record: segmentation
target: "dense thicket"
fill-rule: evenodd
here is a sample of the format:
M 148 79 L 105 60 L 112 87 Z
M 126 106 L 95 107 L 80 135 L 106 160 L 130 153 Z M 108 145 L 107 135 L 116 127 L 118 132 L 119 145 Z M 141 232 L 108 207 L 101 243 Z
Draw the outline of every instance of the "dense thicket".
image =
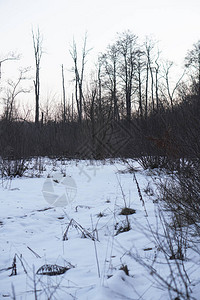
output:
M 83 158 L 127 157 L 135 158 L 142 156 L 163 156 L 175 161 L 179 159 L 200 159 L 200 141 L 199 137 L 200 131 L 200 101 L 199 96 L 189 96 L 172 110 L 167 108 L 157 112 L 150 113 L 146 119 L 133 115 L 131 119 L 127 121 L 126 118 L 119 120 L 115 120 L 110 116 L 106 116 L 101 120 L 83 120 L 81 124 L 75 121 L 57 122 L 49 122 L 45 124 L 36 125 L 30 122 L 0 120 L 0 154 L 2 157 L 19 158 L 25 158 L 33 156 L 59 156 Z

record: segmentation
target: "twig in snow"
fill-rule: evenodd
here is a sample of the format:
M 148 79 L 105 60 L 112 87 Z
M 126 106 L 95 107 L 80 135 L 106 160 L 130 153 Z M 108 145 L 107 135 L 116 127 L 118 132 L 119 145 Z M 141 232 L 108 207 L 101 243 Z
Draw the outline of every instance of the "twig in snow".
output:
M 146 208 L 144 199 L 143 199 L 140 187 L 135 174 L 133 176 L 136 183 L 137 188 L 139 196 L 140 199 L 144 208 L 144 210 L 147 218 L 148 216 L 148 214 Z
M 27 247 L 37 258 L 41 258 L 41 256 L 40 256 L 33 250 L 28 246 Z
M 99 279 L 100 277 L 100 270 L 98 257 L 96 244 L 96 240 L 94 239 L 93 238 L 95 251 L 96 260 L 98 272 Z M 94 229 L 92 215 L 91 216 L 92 230 L 94 233 Z

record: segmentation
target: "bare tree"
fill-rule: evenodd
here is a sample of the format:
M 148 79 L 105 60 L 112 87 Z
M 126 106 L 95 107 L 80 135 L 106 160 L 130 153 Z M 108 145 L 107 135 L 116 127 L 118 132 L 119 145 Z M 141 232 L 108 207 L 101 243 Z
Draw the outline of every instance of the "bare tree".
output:
M 102 55 L 100 59 L 104 70 L 103 71 L 104 78 L 103 83 L 105 88 L 106 87 L 109 91 L 109 93 L 111 97 L 111 107 L 113 103 L 114 108 L 114 112 L 113 113 L 115 121 L 120 119 L 119 110 L 118 100 L 117 91 L 117 78 L 118 50 L 115 44 L 113 45 L 109 45 L 105 54 Z
M 160 66 L 159 61 L 160 53 L 158 49 L 157 54 L 155 50 L 156 43 L 157 42 L 148 37 L 147 37 L 144 45 L 145 49 L 146 61 L 146 78 L 145 99 L 145 118 L 147 118 L 148 108 L 149 108 L 153 111 L 158 110 L 159 104 L 159 95 L 158 91 L 159 85 L 159 74 Z
M 63 97 L 63 122 L 66 122 L 66 103 L 65 88 L 65 83 L 64 72 L 64 68 L 62 63 L 62 83 Z
M 146 80 L 145 95 L 145 119 L 147 119 L 148 103 L 148 98 L 149 82 L 149 77 L 150 61 L 150 46 L 146 43 L 145 47 L 146 49 L 147 60 L 146 67 Z
M 100 115 L 102 115 L 102 73 L 101 75 L 102 71 L 102 63 L 100 57 L 99 59 L 98 66 L 97 77 L 98 87 L 97 92 L 98 96 L 97 94 L 98 102 L 98 110 Z
M 139 110 L 139 114 L 142 119 L 143 116 L 143 105 L 142 88 L 142 73 L 144 65 L 143 58 L 142 60 L 143 55 L 143 51 L 142 51 L 138 49 L 137 53 L 136 54 L 136 67 L 135 78 L 137 87 L 136 88 L 138 91 L 138 98 Z
M 34 49 L 35 63 L 35 78 L 34 82 L 35 96 L 35 124 L 38 124 L 39 122 L 39 109 L 40 91 L 40 67 L 41 59 L 43 52 L 42 45 L 43 39 L 40 31 L 38 27 L 38 29 L 36 33 L 32 30 L 32 36 Z
M 159 110 L 159 97 L 158 88 L 159 86 L 158 81 L 159 81 L 158 77 L 160 66 L 159 61 L 158 63 L 160 55 L 160 51 L 158 50 L 156 59 L 155 60 L 155 87 L 156 103 L 156 109 Z
M 3 98 L 5 107 L 4 108 L 4 118 L 8 121 L 12 121 L 14 116 L 14 113 L 16 109 L 16 105 L 15 104 L 17 96 L 19 96 L 19 94 L 25 93 L 29 93 L 30 91 L 30 89 L 26 89 L 24 88 L 20 85 L 22 81 L 27 80 L 27 76 L 26 75 L 30 68 L 26 68 L 19 71 L 19 75 L 17 81 L 9 80 L 8 81 L 8 86 L 6 92 L 6 96 Z
M 188 52 L 185 58 L 185 64 L 186 68 L 191 68 L 191 69 L 195 70 L 195 77 L 197 78 L 198 82 L 197 84 L 198 88 L 198 96 L 200 96 L 200 39 L 198 42 L 193 45 L 193 49 L 189 51 Z
M 82 51 L 81 64 L 81 66 L 79 70 L 78 61 L 78 57 L 77 48 L 75 40 L 73 40 L 73 43 L 72 48 L 70 51 L 71 56 L 73 60 L 74 65 L 73 70 L 75 77 L 75 96 L 77 107 L 79 120 L 80 124 L 82 122 L 83 112 L 83 83 L 86 60 L 86 57 L 90 50 L 87 50 L 87 34 L 85 34 Z
M 175 93 L 180 85 L 181 81 L 185 74 L 185 70 L 176 82 L 173 88 L 170 87 L 170 71 L 174 64 L 173 62 L 169 61 L 167 61 L 163 67 L 165 83 L 164 85 L 167 91 L 168 96 L 170 101 L 171 107 L 173 110 L 174 102 L 174 97 Z
M 131 104 L 133 88 L 133 82 L 135 69 L 136 59 L 135 61 L 136 56 L 137 46 L 136 42 L 137 40 L 137 36 L 136 36 L 129 31 L 120 34 L 119 36 L 116 44 L 119 52 L 122 58 L 120 61 L 121 66 L 120 67 L 120 76 L 122 80 L 126 101 L 126 117 L 129 122 L 131 118 Z

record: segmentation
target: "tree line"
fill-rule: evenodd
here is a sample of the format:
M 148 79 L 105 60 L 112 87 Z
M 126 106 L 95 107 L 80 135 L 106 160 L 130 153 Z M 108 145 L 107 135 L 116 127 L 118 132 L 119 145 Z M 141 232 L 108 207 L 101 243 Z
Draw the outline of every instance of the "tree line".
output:
M 129 31 L 118 34 L 114 42 L 106 47 L 105 52 L 98 55 L 97 62 L 90 76 L 86 75 L 86 69 L 90 51 L 87 46 L 87 34 L 84 39 L 81 52 L 77 50 L 77 43 L 73 41 L 70 51 L 73 66 L 71 70 L 73 75 L 74 89 L 70 102 L 67 98 L 66 93 L 65 71 L 62 64 L 62 101 L 58 101 L 52 108 L 48 101 L 46 107 L 42 105 L 40 97 L 40 64 L 43 53 L 43 39 L 39 28 L 36 32 L 32 31 L 33 47 L 33 53 L 35 60 L 35 74 L 33 82 L 35 97 L 35 119 L 31 122 L 29 111 L 21 111 L 16 104 L 16 100 L 22 93 L 25 94 L 31 91 L 23 87 L 23 83 L 27 78 L 28 68 L 20 70 L 17 81 L 8 80 L 6 90 L 0 92 L 3 109 L 0 122 L 0 156 L 16 158 L 38 156 L 59 156 L 83 158 L 128 157 L 161 157 L 173 159 L 188 157 L 199 153 L 199 111 L 200 89 L 200 41 L 193 45 L 193 48 L 186 53 L 184 70 L 177 79 L 174 75 L 174 63 L 163 59 L 156 42 L 149 38 L 142 42 L 136 35 Z M 6 61 L 20 59 L 18 55 L 12 53 L 0 60 L 0 76 L 2 66 Z M 193 144 L 193 151 L 189 150 Z M 155 165 L 161 162 L 154 161 Z

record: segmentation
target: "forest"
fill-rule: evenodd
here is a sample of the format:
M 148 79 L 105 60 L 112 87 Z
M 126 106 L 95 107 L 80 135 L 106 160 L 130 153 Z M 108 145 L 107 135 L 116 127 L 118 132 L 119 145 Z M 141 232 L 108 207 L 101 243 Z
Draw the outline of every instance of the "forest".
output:
M 0 129 L 1 138 L 0 153 L 1 157 L 21 159 L 37 156 L 62 156 L 70 158 L 89 158 L 128 157 L 132 158 L 148 156 L 153 156 L 155 165 L 164 164 L 169 160 L 180 160 L 199 157 L 199 108 L 200 86 L 200 41 L 193 45 L 186 55 L 182 73 L 177 79 L 173 73 L 174 62 L 162 60 L 161 53 L 154 41 L 147 37 L 144 43 L 139 43 L 139 38 L 129 31 L 118 34 L 115 42 L 107 47 L 104 53 L 99 54 L 96 65 L 89 76 L 85 75 L 91 49 L 87 49 L 87 35 L 85 35 L 81 53 L 78 52 L 76 42 L 72 43 L 70 51 L 73 66 L 71 70 L 73 74 L 74 88 L 70 102 L 66 95 L 64 71 L 62 66 L 62 81 L 63 90 L 62 101 L 57 101 L 51 108 L 49 103 L 42 106 L 40 95 L 40 65 L 43 53 L 42 45 L 43 41 L 39 28 L 37 32 L 32 32 L 33 42 L 33 52 L 35 59 L 35 77 L 33 81 L 35 96 L 35 111 L 34 122 L 30 117 L 28 111 L 21 111 L 15 100 L 27 92 L 23 85 L 27 77 L 28 69 L 20 70 L 17 81 L 8 81 L 6 86 L 2 87 L 0 96 L 3 109 L 1 114 Z M 1 59 L 1 67 L 9 60 L 19 59 L 18 55 L 12 54 Z M 162 162 L 156 160 L 157 156 L 163 156 Z

